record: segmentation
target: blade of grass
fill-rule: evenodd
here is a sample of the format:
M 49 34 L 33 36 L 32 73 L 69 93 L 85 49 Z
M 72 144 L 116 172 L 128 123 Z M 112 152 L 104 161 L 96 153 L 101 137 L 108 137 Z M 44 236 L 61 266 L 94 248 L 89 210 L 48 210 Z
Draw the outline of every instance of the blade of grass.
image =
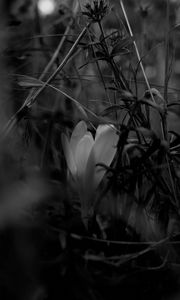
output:
M 43 71 L 38 79 L 41 80 L 43 80 L 46 75 L 49 71 L 53 65 L 58 56 L 63 45 L 68 35 L 74 20 L 71 18 L 67 27 L 55 51 L 47 65 L 45 67 Z M 26 105 L 30 100 L 37 89 L 36 88 L 32 88 L 28 96 L 27 97 L 25 102 L 24 105 Z M 78 10 L 79 4 L 77 1 L 74 10 L 74 16 L 75 16 Z
M 48 84 L 52 82 L 52 81 L 60 71 L 61 71 L 68 61 L 76 48 L 76 47 L 85 34 L 91 23 L 88 23 L 83 29 L 70 49 L 65 57 L 61 63 L 53 73 L 47 80 L 48 81 L 44 82 L 42 86 L 29 98 L 27 98 L 23 104 L 19 109 L 10 119 L 5 125 L 1 133 L 1 137 L 3 137 L 7 135 L 16 124 L 17 122 L 17 117 L 25 108 L 29 108 L 32 106 L 36 99 L 48 85 Z
M 166 70 L 165 77 L 165 85 L 164 89 L 165 101 L 167 102 L 168 81 L 169 79 L 167 75 L 169 62 L 169 13 L 170 13 L 169 6 L 169 0 L 167 0 L 167 24 L 168 28 L 166 28 L 168 33 L 166 36 L 166 55 L 165 66 Z M 133 40 L 134 45 L 136 53 L 146 84 L 152 100 L 156 104 L 153 94 L 148 80 L 143 66 L 142 62 L 137 45 L 135 40 Z M 178 201 L 176 193 L 170 165 L 168 157 L 166 156 L 167 168 L 168 170 L 171 187 L 175 202 L 177 206 L 178 208 L 179 206 Z M 163 139 L 167 141 L 168 137 L 167 132 L 167 128 L 166 115 L 164 114 L 162 115 L 161 116 L 161 127 Z M 128 29 L 131 37 L 133 38 L 133 33 L 128 19 L 124 5 L 122 0 L 120 0 L 120 5 L 127 24 Z
M 120 5 L 126 22 L 129 32 L 130 36 L 132 37 L 135 50 L 139 63 L 140 67 L 141 67 L 142 73 L 144 77 L 148 90 L 150 94 L 150 96 L 153 102 L 156 103 L 156 102 L 153 95 L 148 79 L 146 75 L 142 61 L 140 55 L 136 42 L 134 39 L 134 36 L 129 22 L 128 17 L 126 13 L 126 11 L 122 0 L 120 0 Z M 162 116 L 161 117 L 161 129 L 163 138 L 166 139 L 167 135 L 166 134 Z
M 168 103 L 168 84 L 170 77 L 169 61 L 170 51 L 169 47 L 170 45 L 170 5 L 169 0 L 166 0 L 166 25 L 165 44 L 165 65 L 164 84 L 164 101 L 166 102 L 166 106 Z M 177 206 L 178 209 L 179 207 L 179 205 L 176 193 L 174 180 L 173 177 L 171 168 L 171 164 L 168 156 L 166 155 L 167 168 L 168 170 L 171 187 L 175 202 Z M 163 126 L 164 130 L 166 128 L 165 132 L 166 138 L 167 141 L 169 142 L 167 131 L 167 124 L 166 115 L 164 115 L 163 119 L 162 117 Z
M 169 28 L 170 26 L 169 21 L 170 9 L 169 4 L 169 0 L 166 0 L 166 25 L 165 42 L 165 66 L 164 83 L 164 98 L 167 104 L 168 100 L 167 98 L 168 90 L 168 82 L 169 78 L 168 74 L 169 62 L 169 53 L 170 55 L 169 48 L 169 37 L 170 39 L 169 32 Z
M 111 101 L 109 96 L 108 89 L 107 89 L 105 81 L 102 73 L 101 70 L 99 63 L 98 59 L 97 61 L 96 58 L 97 60 L 96 54 L 94 50 L 94 48 L 92 44 L 93 42 L 91 34 L 88 32 L 89 36 L 89 38 L 91 41 L 91 47 L 93 54 L 95 58 L 95 62 L 100 76 L 104 89 L 107 101 L 111 104 Z
M 155 101 L 153 94 L 152 94 L 150 85 L 144 69 L 144 68 L 140 55 L 136 42 L 134 39 L 134 36 L 128 19 L 124 5 L 122 0 L 120 0 L 120 4 L 125 20 L 131 37 L 132 37 L 135 50 L 137 56 L 142 72 L 143 75 L 149 92 L 152 100 L 154 103 Z

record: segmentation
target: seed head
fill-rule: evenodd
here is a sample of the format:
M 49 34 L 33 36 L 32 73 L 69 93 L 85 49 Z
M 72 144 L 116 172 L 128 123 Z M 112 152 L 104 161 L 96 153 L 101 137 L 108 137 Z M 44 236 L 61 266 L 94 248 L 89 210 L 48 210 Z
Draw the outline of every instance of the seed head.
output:
M 94 0 L 92 4 L 88 3 L 85 6 L 86 11 L 85 11 L 82 13 L 88 17 L 88 18 L 94 22 L 100 22 L 108 12 L 109 10 L 109 4 L 104 0 Z

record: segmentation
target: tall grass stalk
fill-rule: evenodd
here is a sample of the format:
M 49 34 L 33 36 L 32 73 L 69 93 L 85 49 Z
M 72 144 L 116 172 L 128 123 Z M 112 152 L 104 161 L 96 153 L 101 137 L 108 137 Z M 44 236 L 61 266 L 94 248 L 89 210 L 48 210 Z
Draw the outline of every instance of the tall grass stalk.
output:
M 76 48 L 80 41 L 86 33 L 88 28 L 89 27 L 91 23 L 88 23 L 83 29 L 70 49 L 65 57 L 61 63 L 56 69 L 53 73 L 47 80 L 47 81 L 43 83 L 43 84 L 31 97 L 30 99 L 28 96 L 23 104 L 16 113 L 12 116 L 3 129 L 2 135 L 3 137 L 7 135 L 17 123 L 17 118 L 25 108 L 29 108 L 32 106 L 36 99 L 48 85 L 48 84 L 52 82 L 52 81 L 56 76 L 63 68 L 66 64 Z
M 169 47 L 170 39 L 170 32 L 169 34 L 170 26 L 169 22 L 170 10 L 170 5 L 169 0 L 166 0 L 166 25 L 165 42 L 165 66 L 164 83 L 164 99 L 167 104 L 168 102 L 168 89 L 169 71 L 169 59 L 170 51 Z
M 41 80 L 43 80 L 48 73 L 49 71 L 52 67 L 60 52 L 65 42 L 66 38 L 70 31 L 74 21 L 74 19 L 73 19 L 76 15 L 78 11 L 79 5 L 78 1 L 77 3 L 76 1 L 73 13 L 74 15 L 70 20 L 68 25 L 61 39 L 50 60 L 45 67 L 40 76 L 38 79 Z M 34 93 L 36 90 L 34 87 L 30 92 L 27 98 L 26 97 L 26 102 L 23 104 L 26 105 L 26 103 L 29 103 L 29 101 L 32 97 Z
M 170 55 L 170 21 L 169 23 L 170 17 L 170 4 L 169 0 L 166 0 L 166 25 L 165 44 L 165 65 L 164 84 L 164 100 L 166 104 L 165 105 L 169 104 L 168 103 L 168 84 L 170 77 L 169 59 Z M 179 210 L 179 202 L 176 193 L 175 185 L 173 177 L 171 168 L 173 168 L 172 163 L 171 165 L 170 160 L 166 154 L 166 156 L 167 166 L 170 180 L 172 191 L 177 209 Z M 166 131 L 164 130 L 166 141 L 167 139 L 167 141 L 169 145 L 169 140 L 167 130 L 167 122 L 166 114 L 164 114 L 163 118 L 162 116 L 163 127 Z
M 132 37 L 135 50 L 142 72 L 143 75 L 149 92 L 152 100 L 155 104 L 155 100 L 152 92 L 151 89 L 148 79 L 145 72 L 141 57 L 140 56 L 139 50 L 138 49 L 137 44 L 134 38 L 134 36 L 132 31 L 131 26 L 129 22 L 128 17 L 126 12 L 125 7 L 122 0 L 120 0 L 120 5 L 126 22 L 129 32 L 130 36 Z
M 102 73 L 101 70 L 98 60 L 96 58 L 96 54 L 92 45 L 91 44 L 91 49 L 95 58 L 96 62 L 97 69 L 99 74 L 100 74 L 100 76 L 104 89 L 107 101 L 111 104 L 111 100 L 109 96 L 108 89 L 107 89 L 105 81 Z M 93 41 L 90 32 L 89 34 L 89 38 L 92 44 Z

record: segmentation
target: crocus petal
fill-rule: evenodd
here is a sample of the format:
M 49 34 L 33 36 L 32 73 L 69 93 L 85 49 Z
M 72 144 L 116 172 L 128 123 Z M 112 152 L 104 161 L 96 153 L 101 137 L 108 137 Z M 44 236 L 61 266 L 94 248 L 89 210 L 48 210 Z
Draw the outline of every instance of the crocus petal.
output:
M 87 126 L 85 122 L 84 121 L 80 121 L 75 127 L 72 133 L 70 141 L 70 145 L 72 153 L 74 154 L 76 150 L 77 145 L 82 138 L 87 132 Z
M 73 153 L 71 147 L 70 148 L 70 143 L 67 137 L 63 132 L 61 135 L 61 140 L 64 153 L 67 165 L 72 175 L 75 176 L 77 171 L 76 165 L 74 159 Z
M 97 128 L 95 138 L 95 142 L 99 137 L 99 136 L 104 134 L 109 128 L 109 127 L 113 127 L 114 130 L 114 126 L 110 124 L 109 125 L 105 124 L 107 125 L 99 125 Z
M 88 159 L 90 152 L 94 144 L 94 140 L 91 133 L 89 132 L 87 132 L 81 139 L 77 145 L 76 147 L 75 154 L 75 161 L 77 169 L 77 174 L 80 179 L 82 179 L 84 176 Z
M 94 145 L 89 156 L 88 163 L 87 161 L 86 173 L 85 171 L 86 176 L 85 183 L 86 181 L 86 186 L 90 187 L 90 189 L 95 190 L 99 184 L 103 177 L 106 171 L 105 168 L 104 168 L 100 166 L 96 166 L 96 164 L 100 163 L 104 164 L 108 166 L 110 165 L 113 159 L 116 152 L 116 148 L 118 140 L 118 135 L 116 134 L 115 127 L 112 125 L 101 125 L 100 128 L 98 127 Z

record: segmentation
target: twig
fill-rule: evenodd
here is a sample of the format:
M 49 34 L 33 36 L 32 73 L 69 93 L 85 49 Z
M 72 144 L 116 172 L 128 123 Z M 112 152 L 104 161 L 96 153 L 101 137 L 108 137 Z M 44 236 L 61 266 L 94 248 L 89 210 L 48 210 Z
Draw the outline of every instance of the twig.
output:
M 95 261 L 99 261 L 103 262 L 107 264 L 112 264 L 117 267 L 132 260 L 137 258 L 151 251 L 155 248 L 167 242 L 169 238 L 165 238 L 161 240 L 152 244 L 148 247 L 145 249 L 141 251 L 130 254 L 120 255 L 108 257 L 104 256 L 94 255 L 88 254 L 88 253 L 84 255 L 84 259 L 89 260 Z

